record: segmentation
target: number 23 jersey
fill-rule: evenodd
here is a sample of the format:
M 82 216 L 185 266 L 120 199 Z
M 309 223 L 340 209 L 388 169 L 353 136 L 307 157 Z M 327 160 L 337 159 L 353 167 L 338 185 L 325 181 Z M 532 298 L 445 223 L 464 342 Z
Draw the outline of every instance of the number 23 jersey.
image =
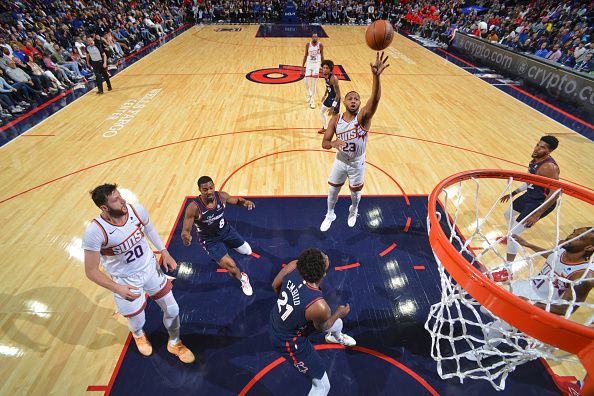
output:
M 145 226 L 149 221 L 148 213 L 142 205 L 138 204 L 134 207 L 127 203 L 128 211 L 126 221 L 121 225 L 113 224 L 98 216 L 87 226 L 82 243 L 83 250 L 100 251 L 101 262 L 107 273 L 113 276 L 124 277 L 145 270 L 151 261 L 153 254 L 144 232 Z
M 346 145 L 340 149 L 337 150 L 337 158 L 343 160 L 352 160 L 360 157 L 364 155 L 366 151 L 366 146 L 368 135 L 368 131 L 366 130 L 359 124 L 358 113 L 354 116 L 352 120 L 348 122 L 343 119 L 344 113 L 339 116 L 336 126 L 335 131 L 337 139 L 344 141 Z
M 309 323 L 305 316 L 306 309 L 318 300 L 323 299 L 322 291 L 305 283 L 297 268 L 285 275 L 276 304 L 273 308 L 270 315 L 272 331 L 277 338 L 286 339 L 291 339 L 300 335 Z

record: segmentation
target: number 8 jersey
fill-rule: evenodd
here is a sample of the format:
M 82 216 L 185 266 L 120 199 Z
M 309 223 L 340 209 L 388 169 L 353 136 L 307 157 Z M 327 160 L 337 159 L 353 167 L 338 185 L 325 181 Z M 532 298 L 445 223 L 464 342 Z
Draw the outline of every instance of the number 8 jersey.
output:
M 307 327 L 308 321 L 305 317 L 305 310 L 315 302 L 323 298 L 321 290 L 313 287 L 305 283 L 298 270 L 296 268 L 284 276 L 277 303 L 273 308 L 270 316 L 272 332 L 278 338 L 288 340 L 301 335 L 302 331 Z
M 113 224 L 98 216 L 87 226 L 82 243 L 82 249 L 100 252 L 101 262 L 107 273 L 113 276 L 124 277 L 145 270 L 151 261 L 153 254 L 144 232 L 145 226 L 149 221 L 148 213 L 142 205 L 138 204 L 134 207 L 127 203 L 128 212 L 125 222 L 120 225 Z
M 195 219 L 195 224 L 198 234 L 203 237 L 215 237 L 226 233 L 230 227 L 224 218 L 225 205 L 221 200 L 219 192 L 215 191 L 214 194 L 214 201 L 216 205 L 212 208 L 208 208 L 199 197 L 195 200 L 197 204 L 198 215 Z

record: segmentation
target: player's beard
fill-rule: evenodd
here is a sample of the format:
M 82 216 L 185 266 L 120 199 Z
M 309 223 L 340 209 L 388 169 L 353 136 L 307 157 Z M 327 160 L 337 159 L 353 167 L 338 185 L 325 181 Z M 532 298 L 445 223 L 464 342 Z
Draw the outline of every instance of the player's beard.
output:
M 126 213 L 123 210 L 119 209 L 121 210 L 110 208 L 108 208 L 108 215 L 112 218 L 118 218 L 124 216 L 125 216 Z

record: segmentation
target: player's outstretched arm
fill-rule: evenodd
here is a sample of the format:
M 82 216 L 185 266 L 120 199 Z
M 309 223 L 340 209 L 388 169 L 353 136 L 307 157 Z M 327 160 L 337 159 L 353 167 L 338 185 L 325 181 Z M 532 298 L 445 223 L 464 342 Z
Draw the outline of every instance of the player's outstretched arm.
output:
M 527 241 L 519 235 L 513 234 L 512 237 L 516 242 L 522 246 L 527 248 L 537 253 L 544 252 L 548 249 L 546 249 L 538 246 L 531 243 Z M 542 257 L 546 258 L 552 253 L 550 252 L 546 253 L 541 254 Z
M 281 287 L 284 276 L 296 268 L 297 260 L 293 260 L 283 268 L 281 270 L 276 276 L 272 283 L 272 287 L 276 294 L 278 295 L 280 292 Z
M 364 128 L 368 129 L 372 119 L 377 109 L 381 95 L 380 74 L 390 65 L 387 64 L 388 56 L 384 56 L 384 52 L 381 53 L 377 52 L 375 62 L 370 64 L 373 77 L 372 93 L 365 106 L 360 110 L 360 120 L 361 124 Z
M 322 147 L 325 149 L 335 148 L 339 149 L 347 144 L 343 141 L 338 139 L 331 141 L 335 133 L 336 125 L 337 124 L 339 115 L 335 114 L 331 119 L 325 132 L 322 143 Z
M 312 321 L 316 330 L 325 331 L 330 329 L 337 319 L 346 317 L 350 310 L 349 304 L 339 306 L 334 313 L 331 314 L 330 308 L 324 299 L 320 299 L 307 308 L 305 315 L 307 320 Z
M 181 236 L 184 246 L 189 246 L 192 240 L 191 231 L 192 226 L 194 223 L 198 210 L 198 206 L 195 202 L 191 202 L 188 206 L 185 211 Z
M 228 193 L 221 191 L 219 193 L 224 203 L 228 203 L 230 204 L 237 205 L 245 207 L 249 210 L 251 210 L 255 208 L 255 204 L 251 201 L 245 199 L 241 197 L 236 197 L 230 196 Z

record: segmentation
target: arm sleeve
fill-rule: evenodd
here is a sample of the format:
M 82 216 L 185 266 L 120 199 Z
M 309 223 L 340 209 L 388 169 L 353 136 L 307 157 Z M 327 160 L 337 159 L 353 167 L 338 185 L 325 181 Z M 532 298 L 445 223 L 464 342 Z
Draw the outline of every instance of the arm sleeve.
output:
M 103 232 L 97 224 L 93 220 L 87 227 L 84 234 L 82 241 L 82 247 L 84 250 L 95 251 L 100 251 L 101 247 L 105 240 Z
M 149 240 L 152 244 L 159 252 L 166 249 L 164 244 L 158 233 L 151 222 L 149 218 L 148 211 L 140 204 L 135 204 L 134 207 L 140 219 L 145 226 L 145 234 Z
M 513 191 L 519 193 L 527 190 L 529 185 L 528 183 L 524 183 L 521 185 L 515 190 Z

